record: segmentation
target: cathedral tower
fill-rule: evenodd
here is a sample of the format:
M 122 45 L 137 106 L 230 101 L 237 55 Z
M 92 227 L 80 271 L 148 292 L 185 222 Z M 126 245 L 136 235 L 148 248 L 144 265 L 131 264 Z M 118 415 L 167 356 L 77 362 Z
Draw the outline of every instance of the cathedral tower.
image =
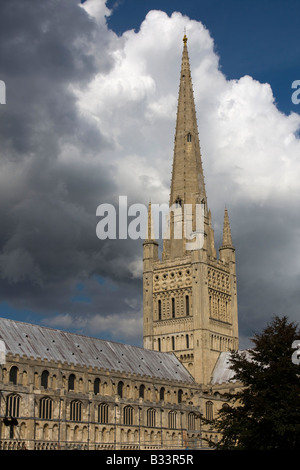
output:
M 208 208 L 202 164 L 186 36 L 184 36 L 177 114 L 172 175 L 169 205 L 168 229 L 164 241 L 162 259 L 158 256 L 158 244 L 154 238 L 152 211 L 149 204 L 147 237 L 144 242 L 143 270 L 144 340 L 144 348 L 175 353 L 190 372 L 198 383 L 208 384 L 220 352 L 238 348 L 238 331 L 235 251 L 233 246 L 227 208 L 224 215 L 223 241 L 217 258 L 210 212 Z

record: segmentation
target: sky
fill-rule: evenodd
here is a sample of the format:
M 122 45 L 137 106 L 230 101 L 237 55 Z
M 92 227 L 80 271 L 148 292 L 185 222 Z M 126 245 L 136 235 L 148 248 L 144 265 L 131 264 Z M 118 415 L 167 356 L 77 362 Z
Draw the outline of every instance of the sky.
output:
M 224 206 L 228 209 L 234 245 L 236 249 L 240 347 L 249 347 L 251 336 L 265 327 L 275 315 L 286 315 L 290 321 L 299 322 L 300 286 L 300 139 L 300 91 L 299 42 L 299 1 L 178 0 L 87 0 L 81 4 L 78 0 L 8 0 L 0 2 L 0 81 L 5 84 L 5 101 L 0 99 L 0 316 L 142 346 L 142 239 L 99 240 L 96 233 L 98 206 L 104 204 L 118 205 L 119 196 L 126 196 L 129 204 L 167 203 L 169 195 L 183 34 L 187 36 L 208 202 L 211 211 L 217 249 L 221 243 Z

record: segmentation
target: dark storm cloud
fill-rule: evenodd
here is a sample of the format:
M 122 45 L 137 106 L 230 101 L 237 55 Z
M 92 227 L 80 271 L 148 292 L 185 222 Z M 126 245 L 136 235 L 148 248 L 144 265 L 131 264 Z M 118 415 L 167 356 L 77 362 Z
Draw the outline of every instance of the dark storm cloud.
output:
M 103 136 L 94 122 L 85 118 L 79 113 L 72 87 L 84 88 L 97 71 L 107 72 L 111 65 L 111 60 L 105 50 L 95 65 L 94 57 L 90 52 L 92 43 L 99 39 L 100 29 L 75 0 L 12 0 L 0 3 L 0 78 L 5 81 L 7 88 L 7 105 L 0 108 L 0 169 L 1 173 L 0 198 L 1 231 L 0 236 L 0 301 L 9 301 L 15 308 L 32 310 L 41 314 L 82 311 L 83 306 L 87 313 L 112 311 L 119 312 L 125 305 L 115 297 L 112 302 L 110 290 L 100 284 L 95 276 L 101 276 L 102 280 L 110 276 L 114 266 L 118 265 L 117 277 L 130 277 L 124 261 L 123 266 L 116 262 L 122 251 L 121 245 L 111 247 L 99 242 L 96 236 L 96 208 L 101 201 L 109 201 L 115 189 L 109 163 L 101 160 L 100 155 L 110 145 Z M 75 288 L 79 281 L 84 281 L 87 295 L 91 302 L 82 302 Z M 117 297 L 127 291 L 121 284 L 117 290 Z M 128 258 L 135 248 L 127 250 Z
M 276 205 L 275 201 L 266 205 L 244 203 L 238 207 L 233 207 L 231 213 L 231 224 L 234 229 L 233 233 L 236 250 L 239 316 L 240 343 L 242 348 L 250 346 L 249 338 L 264 328 L 274 315 L 287 315 L 291 321 L 299 322 L 299 254 L 293 250 L 299 245 L 299 238 L 300 230 L 298 218 L 296 217 L 297 209 L 294 204 L 286 205 Z

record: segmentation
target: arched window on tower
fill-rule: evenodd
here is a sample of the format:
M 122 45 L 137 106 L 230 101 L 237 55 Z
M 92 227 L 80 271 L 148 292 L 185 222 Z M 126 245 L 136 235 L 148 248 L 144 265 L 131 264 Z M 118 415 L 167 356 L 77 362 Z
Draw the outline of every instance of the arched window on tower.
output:
M 182 207 L 182 198 L 181 200 L 180 196 L 177 196 L 175 203 L 176 207 L 177 208 Z
M 188 133 L 187 136 L 187 142 L 192 142 L 192 137 L 191 133 Z
M 186 347 L 188 350 L 190 346 L 189 345 L 189 336 L 190 335 L 186 334 Z
M 186 302 L 186 316 L 189 316 L 189 309 L 190 311 L 189 302 L 189 297 L 187 294 L 185 298 Z
M 158 320 L 161 320 L 161 313 L 162 315 L 161 306 L 161 301 L 159 298 L 158 303 Z
M 172 301 L 172 318 L 175 318 L 175 299 L 173 296 Z

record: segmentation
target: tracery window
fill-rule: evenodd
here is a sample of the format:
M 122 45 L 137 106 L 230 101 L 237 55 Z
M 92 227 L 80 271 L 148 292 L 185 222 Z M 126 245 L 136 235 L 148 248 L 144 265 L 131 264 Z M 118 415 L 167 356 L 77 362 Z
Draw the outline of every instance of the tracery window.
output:
M 80 401 L 76 400 L 75 400 L 70 403 L 70 420 L 73 421 L 81 421 L 82 419 L 82 404 Z
M 173 410 L 168 413 L 168 427 L 171 429 L 176 429 L 176 419 L 177 413 Z
M 39 406 L 39 418 L 42 419 L 52 419 L 53 415 L 53 402 L 51 398 L 49 397 L 44 397 L 40 399 Z
M 6 416 L 9 417 L 19 417 L 20 405 L 20 396 L 19 396 L 15 394 L 11 394 L 6 397 Z
M 207 401 L 209 402 L 206 402 L 206 419 L 210 421 L 213 420 L 213 403 L 211 401 Z
M 147 426 L 150 427 L 155 427 L 156 423 L 156 410 L 152 408 L 151 408 L 147 410 Z
M 125 406 L 123 410 L 123 423 L 126 425 L 132 425 L 133 423 L 133 408 L 130 406 Z
M 109 408 L 107 403 L 100 403 L 98 407 L 98 422 L 104 424 L 108 423 L 108 410 Z
M 190 430 L 194 430 L 197 428 L 195 427 L 196 421 L 196 417 L 195 413 L 192 412 L 188 414 L 188 429 Z

